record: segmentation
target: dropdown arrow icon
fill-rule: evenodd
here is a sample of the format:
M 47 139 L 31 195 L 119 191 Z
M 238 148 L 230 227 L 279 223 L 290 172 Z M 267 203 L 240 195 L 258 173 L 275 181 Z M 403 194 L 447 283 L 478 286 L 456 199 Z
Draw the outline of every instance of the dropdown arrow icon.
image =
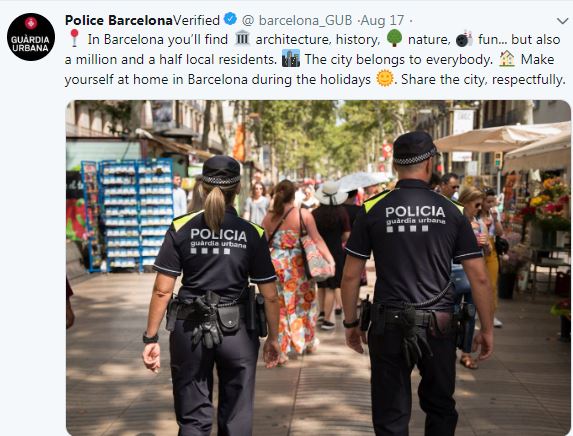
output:
M 569 19 L 570 18 L 566 18 L 562 20 L 563 19 L 558 18 L 557 19 L 561 24 L 565 24 Z

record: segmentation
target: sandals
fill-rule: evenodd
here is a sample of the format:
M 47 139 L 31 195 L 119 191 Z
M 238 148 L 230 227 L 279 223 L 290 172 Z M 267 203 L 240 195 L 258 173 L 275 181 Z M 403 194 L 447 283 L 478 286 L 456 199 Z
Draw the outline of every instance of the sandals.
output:
M 476 361 L 469 355 L 465 355 L 460 358 L 460 364 L 466 368 L 469 369 L 474 370 L 478 369 L 478 365 Z

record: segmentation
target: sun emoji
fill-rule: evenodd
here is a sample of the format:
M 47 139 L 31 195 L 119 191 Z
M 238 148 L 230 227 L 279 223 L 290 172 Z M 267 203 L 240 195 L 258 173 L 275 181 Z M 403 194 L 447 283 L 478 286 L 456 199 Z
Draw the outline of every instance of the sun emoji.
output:
M 386 87 L 392 84 L 394 80 L 394 76 L 390 70 L 384 69 L 386 70 L 380 70 L 377 75 L 377 82 L 382 86 Z

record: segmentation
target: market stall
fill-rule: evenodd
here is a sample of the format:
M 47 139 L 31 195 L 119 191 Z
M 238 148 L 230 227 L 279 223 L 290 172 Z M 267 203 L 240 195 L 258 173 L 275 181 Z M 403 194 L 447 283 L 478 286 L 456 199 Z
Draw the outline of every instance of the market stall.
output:
M 557 279 L 552 280 L 552 276 L 556 273 L 558 278 L 570 264 L 570 195 L 571 167 L 571 137 L 570 122 L 560 123 L 563 127 L 558 133 L 515 150 L 506 154 L 504 169 L 506 175 L 504 191 L 504 203 L 506 228 L 509 235 L 520 235 L 516 239 L 530 250 L 526 273 L 532 268 L 529 280 L 524 280 L 524 289 L 528 284 L 533 296 L 539 287 L 537 271 L 539 266 L 548 269 L 548 280 L 543 287 L 552 292 L 561 292 L 562 288 Z

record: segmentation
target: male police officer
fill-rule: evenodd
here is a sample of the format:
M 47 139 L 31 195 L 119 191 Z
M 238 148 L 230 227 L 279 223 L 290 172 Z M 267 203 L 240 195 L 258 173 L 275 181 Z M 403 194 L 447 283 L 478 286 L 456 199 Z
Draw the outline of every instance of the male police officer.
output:
M 429 188 L 436 148 L 430 135 L 423 132 L 412 132 L 401 136 L 394 142 L 394 164 L 399 180 L 394 191 L 385 191 L 366 201 L 356 220 L 346 248 L 348 254 L 341 285 L 344 308 L 347 346 L 362 354 L 361 337 L 365 344 L 367 339 L 357 326 L 356 307 L 359 292 L 360 272 L 373 251 L 377 277 L 371 314 L 372 322 L 368 335 L 372 371 L 371 386 L 374 428 L 377 435 L 407 435 L 411 408 L 411 393 L 410 376 L 416 362 L 422 378 L 418 391 L 421 407 L 426 413 L 425 434 L 435 436 L 454 435 L 457 419 L 453 395 L 455 387 L 455 337 L 452 326 L 453 292 L 448 289 L 452 259 L 461 262 L 468 276 L 481 322 L 481 330 L 474 339 L 474 348 L 481 346 L 480 359 L 487 359 L 493 350 L 492 316 L 490 307 L 491 289 L 484 261 L 468 220 L 464 217 L 460 206 Z

